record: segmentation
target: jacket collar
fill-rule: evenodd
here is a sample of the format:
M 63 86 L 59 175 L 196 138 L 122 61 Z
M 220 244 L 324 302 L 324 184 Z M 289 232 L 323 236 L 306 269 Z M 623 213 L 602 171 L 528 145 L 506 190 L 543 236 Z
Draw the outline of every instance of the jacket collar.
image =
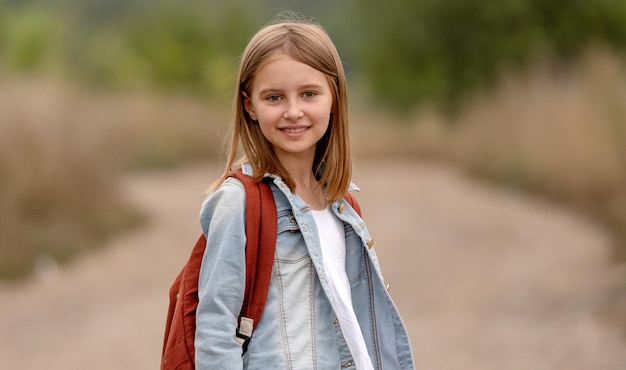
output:
M 242 165 L 242 172 L 244 175 L 251 176 L 253 175 L 253 171 L 252 167 L 250 163 L 245 163 L 243 164 Z M 354 184 L 351 180 L 348 190 L 349 191 L 359 192 L 360 188 Z M 275 175 L 273 175 L 269 173 L 265 173 L 263 177 L 267 177 L 276 179 L 278 177 Z

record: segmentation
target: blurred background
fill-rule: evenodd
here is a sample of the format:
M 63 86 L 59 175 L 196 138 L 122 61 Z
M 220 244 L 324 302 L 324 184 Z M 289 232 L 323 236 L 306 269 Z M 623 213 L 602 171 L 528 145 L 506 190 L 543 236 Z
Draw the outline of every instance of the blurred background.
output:
M 68 262 L 84 251 L 100 247 L 115 236 L 149 223 L 149 216 L 123 199 L 120 179 L 154 170 L 170 171 L 190 163 L 220 160 L 231 112 L 232 93 L 240 54 L 251 35 L 285 9 L 295 11 L 322 24 L 336 43 L 344 62 L 350 86 L 351 121 L 357 158 L 364 163 L 373 160 L 444 163 L 478 179 L 541 198 L 592 220 L 611 235 L 611 263 L 620 264 L 626 257 L 626 71 L 624 61 L 626 46 L 626 2 L 611 0 L 510 0 L 477 2 L 465 0 L 312 1 L 284 0 L 245 1 L 241 0 L 0 0 L 0 277 L 5 284 L 30 278 L 37 271 Z

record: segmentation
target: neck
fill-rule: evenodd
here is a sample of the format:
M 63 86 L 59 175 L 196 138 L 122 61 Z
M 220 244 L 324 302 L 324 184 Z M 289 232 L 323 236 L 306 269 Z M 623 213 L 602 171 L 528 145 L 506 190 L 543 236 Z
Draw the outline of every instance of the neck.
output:
M 312 169 L 314 160 L 314 156 L 312 155 L 304 157 L 291 155 L 289 156 L 284 156 L 279 159 L 282 165 L 292 178 L 296 185 L 296 187 L 303 187 L 310 188 L 317 184 L 317 181 L 314 176 Z
M 290 175 L 295 183 L 296 189 L 296 193 L 313 209 L 322 209 L 326 207 L 326 198 L 323 190 L 319 183 L 315 177 L 312 168 L 314 160 L 314 156 L 305 157 L 295 156 L 287 156 L 279 159 L 284 168 Z

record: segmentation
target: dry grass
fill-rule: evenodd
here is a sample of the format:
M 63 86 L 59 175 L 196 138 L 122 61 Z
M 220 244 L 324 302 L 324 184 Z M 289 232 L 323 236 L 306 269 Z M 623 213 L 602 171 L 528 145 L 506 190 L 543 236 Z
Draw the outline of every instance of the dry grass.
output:
M 613 54 L 600 49 L 592 49 L 576 63 L 566 69 L 559 65 L 545 60 L 533 64 L 523 74 L 505 75 L 495 89 L 473 99 L 453 118 L 446 118 L 432 109 L 420 109 L 408 125 L 394 124 L 397 119 L 384 115 L 376 116 L 355 114 L 355 137 L 364 153 L 370 148 L 380 154 L 397 154 L 444 159 L 482 177 L 527 191 L 532 191 L 582 210 L 601 219 L 616 234 L 618 259 L 626 257 L 626 70 L 622 61 Z M 375 126 L 374 122 L 384 122 L 382 126 Z
M 525 187 L 534 188 L 553 197 L 567 200 L 586 199 L 603 201 L 626 189 L 626 80 L 620 65 L 610 56 L 596 52 L 587 56 L 576 69 L 563 76 L 554 76 L 554 66 L 537 66 L 522 79 L 506 79 L 494 94 L 476 99 L 455 123 L 458 128 L 452 135 L 452 158 L 465 166 L 501 180 Z
M 564 72 L 549 63 L 534 65 L 523 78 L 505 79 L 498 89 L 491 94 L 475 99 L 453 125 L 453 130 L 448 138 L 446 155 L 453 161 L 478 174 L 524 189 L 534 191 L 556 200 L 564 202 L 599 218 L 615 233 L 618 246 L 616 253 L 619 259 L 626 257 L 626 71 L 616 56 L 597 50 L 592 50 L 571 70 Z
M 193 157 L 211 158 L 215 156 L 216 146 L 220 141 L 218 130 L 223 117 L 205 103 L 182 98 L 172 98 L 139 94 L 121 94 L 111 95 L 90 93 L 51 82 L 14 80 L 3 82 L 0 89 L 0 278 L 16 278 L 29 273 L 37 261 L 64 261 L 84 250 L 99 244 L 108 236 L 139 221 L 140 216 L 122 202 L 117 185 L 118 176 L 124 169 L 174 165 Z

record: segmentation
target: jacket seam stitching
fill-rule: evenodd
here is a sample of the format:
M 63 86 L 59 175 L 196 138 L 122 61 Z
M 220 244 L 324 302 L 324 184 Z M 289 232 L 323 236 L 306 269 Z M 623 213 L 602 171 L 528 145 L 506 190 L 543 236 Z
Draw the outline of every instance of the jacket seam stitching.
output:
M 315 282 L 316 280 L 313 266 L 311 266 L 310 279 L 310 289 L 309 293 L 310 305 L 310 309 L 311 317 L 310 315 L 311 325 L 311 330 L 312 344 L 311 349 L 312 361 L 313 369 L 317 369 L 317 357 L 316 359 L 317 347 L 316 348 L 317 339 L 315 333 L 316 332 L 315 321 L 316 312 L 315 307 Z
M 379 369 L 383 369 L 382 368 L 379 343 L 378 342 L 378 333 L 377 329 L 375 308 L 374 297 L 374 290 L 373 286 L 372 275 L 367 252 L 363 249 L 364 262 L 366 270 L 368 282 L 368 287 L 370 295 L 370 308 L 372 323 L 373 341 L 377 364 Z
M 284 343 L 284 353 L 286 365 L 289 370 L 293 368 L 290 351 L 289 345 L 288 336 L 286 332 L 286 322 L 284 307 L 284 287 L 282 281 L 280 277 L 280 268 L 279 264 L 275 262 L 275 266 L 277 274 L 277 285 L 279 290 L 280 298 L 279 310 L 280 312 L 280 328 Z

